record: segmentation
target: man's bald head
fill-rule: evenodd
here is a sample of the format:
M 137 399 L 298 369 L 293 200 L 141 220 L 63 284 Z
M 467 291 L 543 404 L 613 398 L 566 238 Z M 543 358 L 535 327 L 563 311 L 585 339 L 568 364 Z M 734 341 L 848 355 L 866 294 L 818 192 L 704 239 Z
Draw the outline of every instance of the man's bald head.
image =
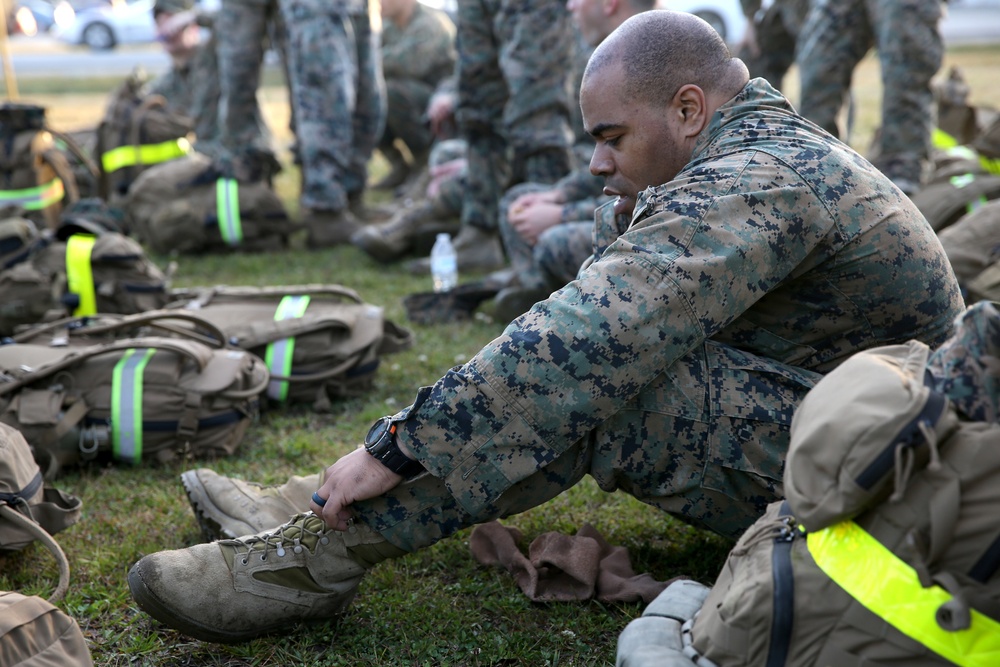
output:
M 737 94 L 748 81 L 749 75 L 743 62 L 733 57 L 721 36 L 706 22 L 693 14 L 664 10 L 654 10 L 637 14 L 623 23 L 596 48 L 587 65 L 584 81 L 598 70 L 616 63 L 623 67 L 625 92 L 630 99 L 666 105 L 683 85 L 693 84 L 705 91 L 706 95 L 726 100 Z

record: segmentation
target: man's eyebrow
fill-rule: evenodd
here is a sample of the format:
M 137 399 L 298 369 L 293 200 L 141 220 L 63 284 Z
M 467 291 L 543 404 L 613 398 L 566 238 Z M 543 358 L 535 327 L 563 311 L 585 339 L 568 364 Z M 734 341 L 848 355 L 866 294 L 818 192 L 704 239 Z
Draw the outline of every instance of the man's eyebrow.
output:
M 599 123 L 587 132 L 593 137 L 598 138 L 608 131 L 620 129 L 624 127 L 624 125 L 619 123 Z

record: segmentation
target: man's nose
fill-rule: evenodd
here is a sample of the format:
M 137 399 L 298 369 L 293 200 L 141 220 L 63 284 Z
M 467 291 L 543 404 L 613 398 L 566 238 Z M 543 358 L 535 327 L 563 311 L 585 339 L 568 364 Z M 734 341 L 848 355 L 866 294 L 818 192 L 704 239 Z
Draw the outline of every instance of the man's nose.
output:
M 611 173 L 613 169 L 613 162 L 611 161 L 607 151 L 598 144 L 595 148 L 589 165 L 591 173 L 596 176 L 603 176 Z

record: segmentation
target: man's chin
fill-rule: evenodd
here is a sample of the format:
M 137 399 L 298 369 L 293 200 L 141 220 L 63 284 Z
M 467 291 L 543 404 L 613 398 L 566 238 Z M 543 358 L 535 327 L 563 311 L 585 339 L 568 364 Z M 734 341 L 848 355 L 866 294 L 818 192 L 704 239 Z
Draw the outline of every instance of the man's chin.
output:
M 615 200 L 614 207 L 614 211 L 616 216 L 624 214 L 631 216 L 633 212 L 635 202 L 632 197 L 620 196 Z

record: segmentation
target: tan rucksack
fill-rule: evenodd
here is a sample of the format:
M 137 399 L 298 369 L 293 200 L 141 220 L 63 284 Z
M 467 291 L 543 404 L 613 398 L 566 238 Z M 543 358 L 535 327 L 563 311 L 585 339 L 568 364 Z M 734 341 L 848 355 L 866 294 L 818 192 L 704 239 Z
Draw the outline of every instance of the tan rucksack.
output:
M 1000 176 L 987 173 L 962 173 L 950 177 L 946 180 L 932 183 L 914 194 L 912 199 L 935 231 L 940 231 L 957 222 L 960 218 L 986 202 L 1000 198 Z
M 76 621 L 51 603 L 37 596 L 26 596 L 19 593 L 0 591 L 0 665 L 24 667 L 93 667 L 93 662 L 83 634 Z
M 143 96 L 142 91 L 147 79 L 142 72 L 135 72 L 119 85 L 110 97 L 103 117 L 97 129 L 95 145 L 96 160 L 100 169 L 100 195 L 106 200 L 114 202 L 125 196 L 133 182 L 146 168 L 187 155 L 192 150 L 190 138 L 194 125 L 193 119 L 168 110 L 165 99 L 158 95 Z
M 199 153 L 193 154 L 150 168 L 136 179 L 129 191 L 124 203 L 127 215 L 137 237 L 157 252 L 165 254 L 176 252 L 183 254 L 232 250 L 256 251 L 279 250 L 287 247 L 289 235 L 299 227 L 290 220 L 283 203 L 267 181 L 244 182 L 222 177 L 209 157 Z
M 990 303 L 970 307 L 940 352 L 948 357 L 946 380 L 930 375 L 930 349 L 918 341 L 858 353 L 821 380 L 801 403 L 794 416 L 784 480 L 787 501 L 777 502 L 739 539 L 701 609 L 690 624 L 688 655 L 718 666 L 860 667 L 898 665 L 917 667 L 995 665 L 1000 659 L 1000 496 L 1000 427 L 997 420 L 1000 332 L 1000 315 Z M 954 355 L 977 355 L 964 363 Z M 990 407 L 979 416 L 974 406 Z
M 213 323 L 231 343 L 251 352 L 266 360 L 272 379 L 267 391 L 268 405 L 296 402 L 310 403 L 316 411 L 328 411 L 332 399 L 362 394 L 370 389 L 382 357 L 412 347 L 413 332 L 385 318 L 383 308 L 365 302 L 354 290 L 338 285 L 293 285 L 289 286 L 247 287 L 223 286 L 173 291 L 175 301 L 172 305 Z
M 69 566 L 66 556 L 52 535 L 78 522 L 81 514 L 81 500 L 76 497 L 46 485 L 41 471 L 33 457 L 31 449 L 22 434 L 14 427 L 0 422 L 0 551 L 18 551 L 38 540 L 53 554 L 59 566 L 59 584 L 49 599 L 54 602 L 62 598 L 69 585 Z
M 17 327 L 71 315 L 86 315 L 98 313 L 136 313 L 163 307 L 169 299 L 169 276 L 149 259 L 138 242 L 122 234 L 75 222 L 64 224 L 55 233 L 26 231 L 24 223 L 15 222 L 0 226 L 0 235 L 6 233 L 12 248 L 21 237 L 21 249 L 0 270 L 0 335 L 11 335 Z
M 1000 199 L 983 204 L 948 227 L 940 231 L 938 236 L 960 284 L 964 287 L 1000 258 Z M 999 292 L 991 299 L 1000 300 Z M 982 299 L 981 294 L 976 300 Z
M 53 228 L 57 226 L 62 208 L 79 198 L 74 174 L 68 162 L 57 146 L 52 132 L 45 126 L 45 108 L 30 104 L 6 103 L 0 106 L 0 136 L 3 140 L 0 146 L 0 217 L 27 217 L 46 227 Z
M 196 331 L 185 337 L 181 328 L 170 332 L 173 337 L 155 336 L 115 339 L 115 330 L 128 327 L 113 326 L 100 329 L 92 339 L 83 334 L 75 339 L 66 329 L 49 328 L 45 342 L 37 335 L 34 343 L 16 343 L 0 346 L 0 421 L 19 428 L 29 443 L 47 478 L 52 479 L 63 466 L 99 459 L 138 463 L 144 460 L 168 461 L 177 457 L 212 457 L 233 455 L 258 412 L 259 397 L 270 379 L 263 361 L 248 352 L 223 345 Z M 93 342 L 108 337 L 111 342 Z

